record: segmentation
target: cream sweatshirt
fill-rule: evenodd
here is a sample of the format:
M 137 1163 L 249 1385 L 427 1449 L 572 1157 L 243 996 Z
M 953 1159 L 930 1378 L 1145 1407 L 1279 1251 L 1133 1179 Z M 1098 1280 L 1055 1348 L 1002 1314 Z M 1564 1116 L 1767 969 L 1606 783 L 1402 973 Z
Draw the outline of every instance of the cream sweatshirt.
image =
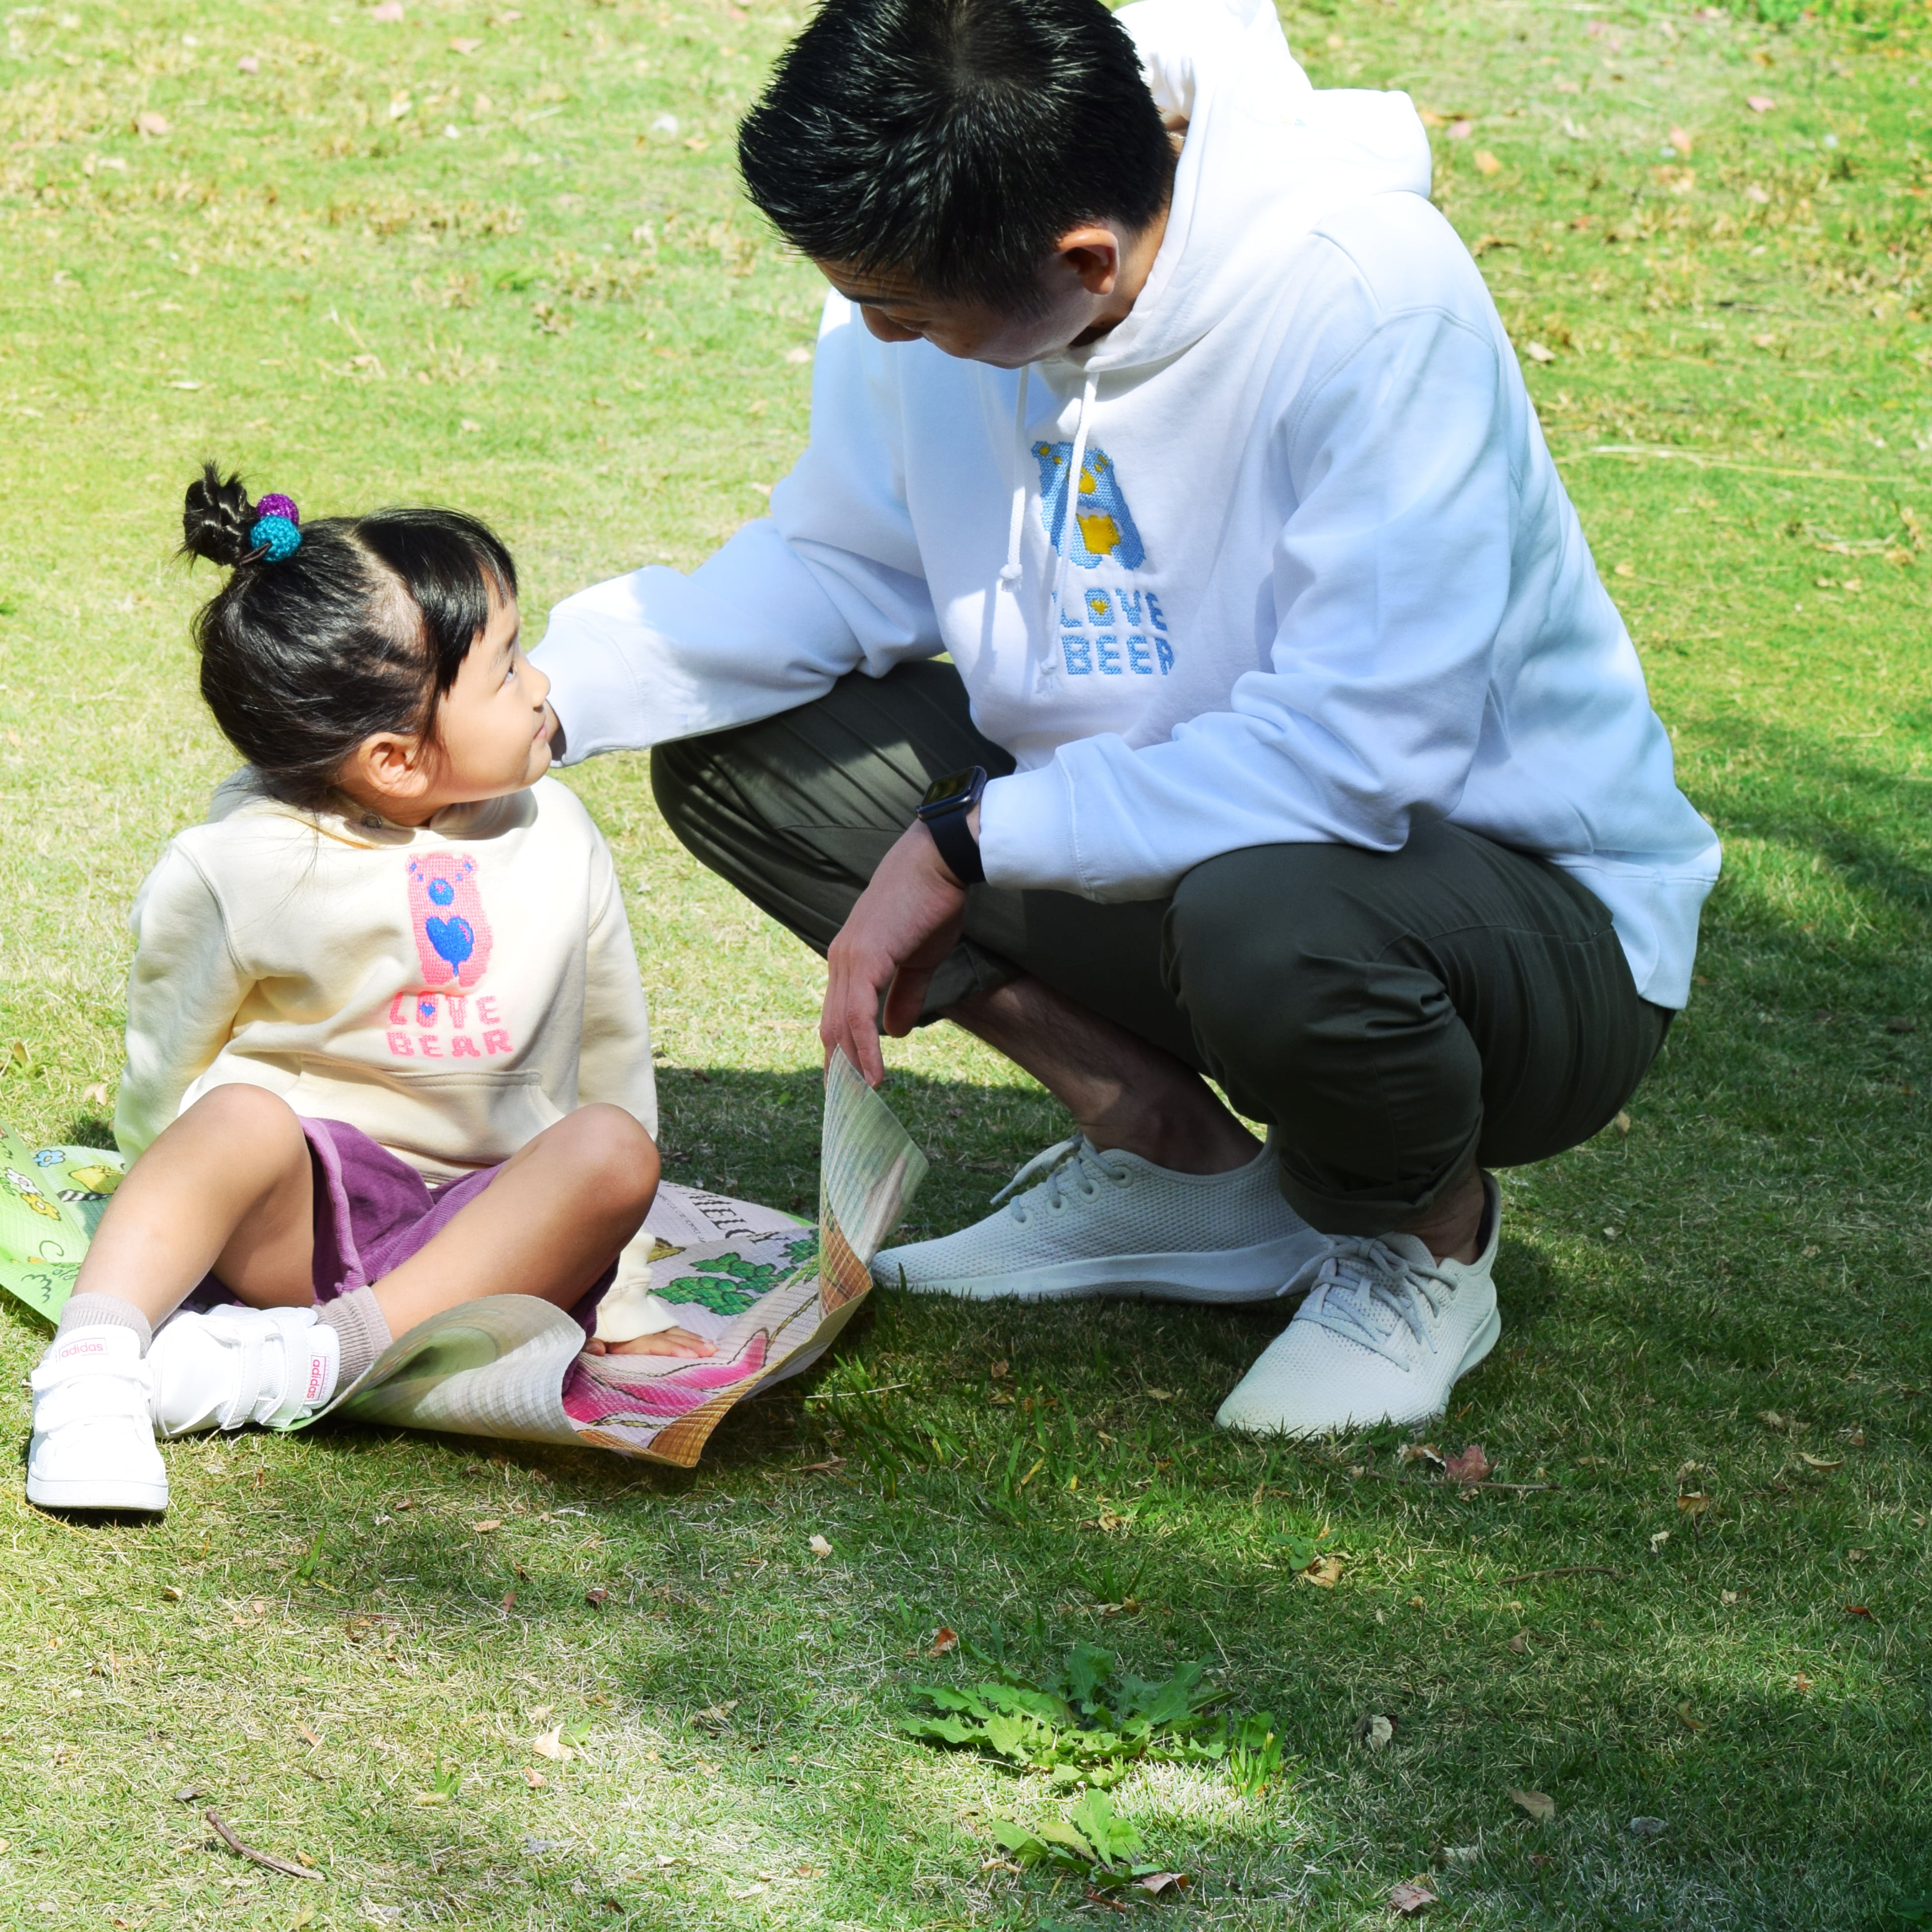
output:
M 185 1107 L 216 1085 L 245 1082 L 280 1094 L 298 1114 L 352 1124 L 435 1182 L 503 1160 L 580 1102 L 607 1101 L 625 1108 L 654 1134 L 658 1120 L 646 1004 L 625 910 L 609 850 L 576 796 L 553 778 L 506 797 L 445 810 L 424 828 L 400 827 L 374 814 L 308 814 L 264 797 L 244 771 L 217 791 L 208 822 L 177 836 L 141 888 L 130 917 L 137 946 L 128 990 L 128 1055 L 114 1124 L 122 1150 L 137 1156 Z

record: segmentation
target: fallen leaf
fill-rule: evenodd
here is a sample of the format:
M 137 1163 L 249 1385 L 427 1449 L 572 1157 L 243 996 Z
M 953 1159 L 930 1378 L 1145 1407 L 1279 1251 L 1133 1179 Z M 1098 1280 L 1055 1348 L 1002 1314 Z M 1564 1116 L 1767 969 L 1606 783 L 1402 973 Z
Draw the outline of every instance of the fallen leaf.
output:
M 1614 1118 L 1612 1126 L 1620 1136 L 1628 1136 L 1631 1130 L 1633 1124 L 1631 1116 L 1626 1112 L 1620 1111 Z
M 1790 1426 L 1789 1419 L 1774 1410 L 1759 1412 L 1757 1418 L 1774 1432 L 1784 1433 L 1788 1432 Z
M 1500 172 L 1503 164 L 1489 150 L 1479 150 L 1473 155 L 1474 164 L 1479 172 L 1486 176 L 1492 176 Z
M 512 1589 L 506 1592 L 501 1601 L 500 1610 L 506 1616 L 516 1604 L 516 1592 Z
M 1178 1892 L 1190 1882 L 1186 1875 L 1174 1872 L 1161 1871 L 1144 1874 L 1133 1881 L 1134 1884 L 1153 1895 L 1158 1896 L 1171 1888 Z
M 1845 1607 L 1846 1613 L 1849 1615 L 1871 1619 L 1874 1613 L 1869 1608 L 1862 1604 L 1847 1604 Z
M 1688 158 L 1694 149 L 1694 136 L 1682 127 L 1672 127 L 1668 136 L 1669 145 L 1681 155 Z
M 1677 1498 L 1677 1507 L 1681 1512 L 1694 1518 L 1701 1516 L 1709 1507 L 1711 1498 L 1708 1494 L 1702 1492 L 1692 1492 L 1680 1494 Z
M 1661 1818 L 1646 1816 L 1636 1816 L 1629 1819 L 1628 1828 L 1633 1835 L 1646 1838 L 1660 1836 L 1667 1830 L 1666 1821 Z
M 298 1724 L 296 1728 L 297 1735 L 313 1749 L 320 1748 L 322 1740 L 317 1733 L 306 1724 Z
M 1739 1592 L 1729 1590 L 1722 1590 L 1720 1593 L 1720 1604 L 1726 1607 L 1733 1606 L 1739 1601 Z
M 1338 1556 L 1331 1556 L 1318 1559 L 1300 1573 L 1304 1580 L 1323 1588 L 1333 1588 L 1336 1586 L 1343 1568 L 1342 1560 Z
M 1813 1470 L 1822 1472 L 1832 1472 L 1844 1466 L 1844 1458 L 1821 1458 L 1801 1450 L 1800 1460 Z
M 1391 1909 L 1400 1916 L 1414 1916 L 1437 1901 L 1437 1896 L 1424 1881 L 1418 1879 L 1400 1883 L 1392 1888 L 1388 1899 Z
M 1704 1722 L 1694 1716 L 1688 1700 L 1679 1703 L 1676 1708 L 1676 1714 L 1685 1727 L 1694 1732 L 1700 1731 L 1706 1727 Z
M 610 1592 L 604 1588 L 594 1588 L 585 1592 L 585 1601 L 593 1608 L 601 1609 L 608 1600 Z
M 474 38 L 456 38 L 449 41 L 450 51 L 460 56 L 466 56 L 476 52 L 484 44 L 481 39 Z
M 370 17 L 373 21 L 386 23 L 399 22 L 404 18 L 404 10 L 400 0 L 380 0 L 380 3 L 373 8 Z
M 525 1767 L 522 1774 L 528 1786 L 533 1790 L 544 1788 L 547 1781 L 544 1774 L 534 1767 Z
M 1399 1445 L 1396 1460 L 1403 1466 L 1418 1461 L 1426 1460 L 1442 1467 L 1444 1459 L 1436 1444 L 1426 1442 L 1420 1443 L 1409 1442 Z
M 1175 1392 L 1150 1386 L 1145 1390 L 1150 1399 L 1158 1402 L 1166 1402 L 1174 1400 Z
M 1516 1655 L 1526 1655 L 1529 1648 L 1526 1633 L 1519 1631 L 1508 1640 L 1507 1648 Z
M 500 1530 L 502 1526 L 501 1520 L 492 1519 L 475 1522 L 472 1526 L 473 1531 L 478 1534 L 488 1534 Z
M 178 1790 L 172 1794 L 176 1802 L 183 1803 L 191 1802 L 208 1794 L 197 1786 L 189 1784 Z
M 160 1594 L 164 1601 L 170 1603 L 178 1603 L 183 1600 L 183 1592 L 179 1587 L 170 1585 L 163 1586 Z
M 1746 105 L 1754 113 L 1762 113 L 1772 110 L 1777 104 L 1774 98 L 1767 95 L 1755 94 L 1747 97 Z
M 1660 1531 L 1653 1534 L 1649 1539 L 1649 1546 L 1653 1554 L 1658 1553 L 1662 1546 L 1670 1540 L 1670 1532 L 1667 1531 Z
M 1556 1810 L 1555 1803 L 1547 1795 L 1539 1791 L 1512 1790 L 1508 1793 L 1510 1801 L 1537 1823 L 1545 1823 L 1554 1818 Z
M 800 366 L 810 363 L 813 359 L 813 351 L 807 347 L 795 346 L 786 351 L 782 359 L 789 365 Z
M 1814 1688 L 1814 1681 L 1803 1672 L 1794 1674 L 1790 1681 L 1793 1688 L 1802 1692 L 1805 1692 Z
M 929 1648 L 929 1654 L 937 1656 L 946 1654 L 958 1648 L 959 1642 L 957 1634 L 950 1628 L 942 1627 L 935 1632 Z
M 1555 352 L 1540 343 L 1532 340 L 1525 345 L 1525 353 L 1533 361 L 1539 364 L 1546 364 L 1556 360 Z
M 149 110 L 136 114 L 133 124 L 136 133 L 146 137 L 157 138 L 166 136 L 170 130 L 170 124 L 164 116 L 158 112 Z
M 1460 1453 L 1446 1456 L 1444 1462 L 1444 1474 L 1453 1481 L 1466 1484 L 1480 1484 L 1490 1474 L 1492 1467 L 1481 1444 L 1472 1443 Z
M 1354 1734 L 1357 1741 L 1371 1750 L 1378 1750 L 1386 1748 L 1392 1740 L 1395 1729 L 1394 1720 L 1384 1713 L 1366 1714 L 1358 1719 L 1354 1727 Z
M 562 1742 L 560 1724 L 531 1742 L 530 1748 L 539 1756 L 554 1762 L 568 1762 L 575 1754 L 572 1748 Z
M 1898 1034 L 1908 1034 L 1916 1031 L 1917 1021 L 1914 1018 L 1904 1015 L 1888 1018 L 1885 1023 L 1885 1029 L 1887 1032 Z
M 238 70 L 244 74 L 252 75 L 260 73 L 260 62 L 258 57 L 250 55 L 239 57 L 237 63 Z
M 1448 139 L 1459 140 L 1468 139 L 1473 134 L 1474 124 L 1472 120 L 1462 117 L 1450 122 L 1446 130 Z
M 832 1553 L 832 1546 L 828 1540 L 822 1534 L 814 1534 L 808 1540 L 808 1548 L 814 1556 L 821 1558 L 830 1556 Z

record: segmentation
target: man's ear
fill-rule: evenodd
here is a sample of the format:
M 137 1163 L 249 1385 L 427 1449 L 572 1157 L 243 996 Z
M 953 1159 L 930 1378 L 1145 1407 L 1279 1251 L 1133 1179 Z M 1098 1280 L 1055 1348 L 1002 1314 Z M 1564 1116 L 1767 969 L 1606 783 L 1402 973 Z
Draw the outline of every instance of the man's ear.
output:
M 1124 251 L 1124 239 L 1113 228 L 1098 224 L 1084 224 L 1064 232 L 1055 244 L 1056 264 L 1064 274 L 1070 273 L 1089 295 L 1103 297 L 1112 294 L 1118 280 Z
M 428 748 L 423 738 L 406 734 L 382 731 L 364 739 L 350 755 L 344 776 L 348 789 L 406 805 L 421 796 L 430 782 Z

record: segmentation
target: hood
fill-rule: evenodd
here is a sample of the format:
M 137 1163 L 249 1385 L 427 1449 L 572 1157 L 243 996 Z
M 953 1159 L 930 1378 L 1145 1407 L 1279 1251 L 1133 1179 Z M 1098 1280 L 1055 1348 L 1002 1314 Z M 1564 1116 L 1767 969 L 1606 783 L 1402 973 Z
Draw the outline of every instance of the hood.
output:
M 1432 162 L 1427 136 L 1407 94 L 1355 89 L 1316 91 L 1291 52 L 1270 0 L 1136 0 L 1118 16 L 1133 35 L 1157 104 L 1188 121 L 1162 244 L 1132 314 L 1103 338 L 1042 366 L 1051 375 L 1055 362 L 1101 375 L 1161 362 L 1192 346 L 1277 262 L 1282 251 L 1336 208 L 1392 190 L 1430 194 Z

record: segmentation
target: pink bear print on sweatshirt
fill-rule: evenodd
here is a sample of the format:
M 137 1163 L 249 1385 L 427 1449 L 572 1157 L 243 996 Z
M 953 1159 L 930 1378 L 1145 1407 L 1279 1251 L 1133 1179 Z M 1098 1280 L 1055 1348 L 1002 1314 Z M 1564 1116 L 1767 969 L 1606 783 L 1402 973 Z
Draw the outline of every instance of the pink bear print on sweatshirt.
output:
M 407 867 L 411 917 L 425 985 L 434 988 L 454 982 L 466 990 L 481 980 L 491 955 L 492 934 L 476 882 L 476 863 L 470 856 L 454 853 L 436 853 L 410 858 Z

